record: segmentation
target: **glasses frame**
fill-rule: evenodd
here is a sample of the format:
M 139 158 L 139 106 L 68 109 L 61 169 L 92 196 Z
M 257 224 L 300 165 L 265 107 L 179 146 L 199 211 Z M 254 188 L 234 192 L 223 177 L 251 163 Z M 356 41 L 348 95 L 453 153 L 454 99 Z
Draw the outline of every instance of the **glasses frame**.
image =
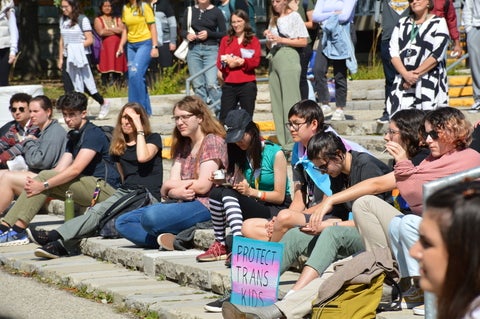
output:
M 27 110 L 26 109 L 25 107 L 9 107 L 10 112 L 12 113 L 16 113 L 18 109 L 21 113 L 23 113 Z
M 388 135 L 387 134 L 391 136 L 394 135 L 399 134 L 402 132 L 399 130 L 395 130 L 388 128 L 390 129 L 386 129 L 384 132 L 384 135 Z
M 192 117 L 196 115 L 192 113 L 188 113 L 190 114 L 186 114 L 178 116 L 172 116 L 171 119 L 176 123 L 180 120 L 184 123 L 190 119 Z
M 285 125 L 288 130 L 292 130 L 296 132 L 298 132 L 300 130 L 301 126 L 308 123 L 307 121 L 300 123 L 295 123 L 288 121 L 290 122 L 285 123 Z

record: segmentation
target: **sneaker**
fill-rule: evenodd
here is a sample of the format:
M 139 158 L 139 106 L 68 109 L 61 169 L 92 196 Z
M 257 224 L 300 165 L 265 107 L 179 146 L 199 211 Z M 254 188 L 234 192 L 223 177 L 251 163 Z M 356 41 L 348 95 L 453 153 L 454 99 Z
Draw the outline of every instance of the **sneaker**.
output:
M 321 107 L 324 117 L 327 117 L 332 115 L 333 111 L 331 107 L 327 104 L 323 104 L 322 106 L 321 104 Z
M 222 260 L 226 260 L 228 255 L 226 246 L 217 241 L 215 241 L 208 249 L 208 250 L 201 254 L 196 257 L 197 262 L 206 262 Z
M 48 243 L 42 247 L 38 248 L 34 251 L 35 256 L 43 258 L 51 259 L 55 259 L 61 257 L 68 256 L 68 252 L 66 250 L 59 241 L 54 241 Z
M 426 316 L 425 315 L 425 306 L 423 305 L 419 305 L 421 306 L 417 306 L 413 308 L 413 311 L 414 315 Z
M 476 113 L 480 111 L 480 99 L 479 101 L 475 101 L 475 102 L 468 111 L 468 112 L 472 113 Z
M 106 100 L 104 100 L 104 104 L 100 106 L 100 110 L 97 118 L 100 120 L 104 120 L 109 112 L 110 106 L 110 102 Z
M 162 233 L 164 234 L 160 234 L 157 238 L 157 241 L 159 245 L 159 250 L 163 250 L 172 251 L 176 248 L 174 248 L 174 243 L 176 236 L 176 235 L 169 233 Z
M 376 118 L 377 123 L 382 124 L 388 124 L 389 122 L 389 115 L 387 111 L 384 111 L 381 117 L 377 119 Z
M 334 111 L 331 118 L 331 121 L 344 121 L 346 119 L 343 110 L 339 109 L 338 109 Z
M 49 231 L 43 230 L 38 230 L 27 228 L 26 231 L 29 239 L 33 242 L 41 246 L 42 246 L 48 243 L 49 241 L 48 234 L 49 236 Z
M 0 235 L 0 247 L 9 246 L 25 245 L 29 243 L 30 241 L 26 232 L 27 231 L 23 231 L 19 233 L 18 233 L 12 229 L 10 229 Z
M 225 294 L 223 297 L 216 300 L 205 305 L 204 304 L 204 309 L 209 312 L 213 312 L 218 313 L 222 312 L 222 306 L 224 302 L 230 301 L 230 293 Z
M 411 309 L 420 305 L 424 304 L 424 295 L 423 290 L 414 286 L 413 286 L 405 292 L 403 293 L 402 304 L 401 302 L 402 309 Z

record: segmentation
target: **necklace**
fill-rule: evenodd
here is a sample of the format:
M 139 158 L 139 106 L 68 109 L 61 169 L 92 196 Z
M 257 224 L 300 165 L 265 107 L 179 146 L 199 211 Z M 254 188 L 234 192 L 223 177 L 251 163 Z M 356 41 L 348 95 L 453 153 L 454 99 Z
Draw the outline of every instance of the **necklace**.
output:
M 107 20 L 107 16 L 103 16 L 103 20 L 106 27 L 109 28 L 114 28 L 116 23 L 115 22 L 114 18 L 109 16 Z

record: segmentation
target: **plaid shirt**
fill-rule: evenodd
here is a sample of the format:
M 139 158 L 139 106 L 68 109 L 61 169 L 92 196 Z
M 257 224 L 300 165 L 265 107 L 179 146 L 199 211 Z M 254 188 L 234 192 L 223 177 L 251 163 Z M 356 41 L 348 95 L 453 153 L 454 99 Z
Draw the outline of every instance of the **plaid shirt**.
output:
M 23 155 L 23 143 L 22 141 L 24 136 L 31 135 L 38 136 L 40 132 L 39 128 L 35 126 L 30 127 L 26 132 L 17 121 L 11 125 L 9 129 L 4 136 L 0 136 L 0 162 L 2 167 L 6 167 L 6 161 L 10 160 L 19 155 Z

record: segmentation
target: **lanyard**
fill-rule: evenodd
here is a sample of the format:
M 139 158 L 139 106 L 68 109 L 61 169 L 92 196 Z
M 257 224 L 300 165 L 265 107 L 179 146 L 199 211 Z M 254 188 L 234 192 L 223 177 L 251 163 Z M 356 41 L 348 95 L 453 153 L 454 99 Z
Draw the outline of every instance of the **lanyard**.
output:
M 413 43 L 415 39 L 419 32 L 419 27 L 414 22 L 413 24 L 412 31 L 410 33 L 410 42 Z

